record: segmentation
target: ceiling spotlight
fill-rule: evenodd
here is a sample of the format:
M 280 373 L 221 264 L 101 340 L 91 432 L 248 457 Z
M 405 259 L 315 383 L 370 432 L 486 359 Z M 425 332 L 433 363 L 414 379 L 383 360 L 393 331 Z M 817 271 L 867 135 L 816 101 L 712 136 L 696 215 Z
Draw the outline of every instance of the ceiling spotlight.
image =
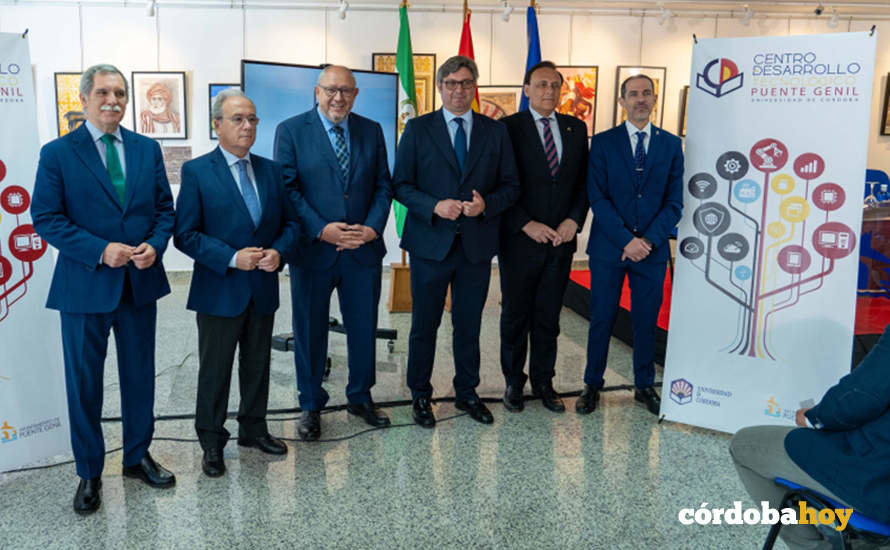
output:
M 660 14 L 658 18 L 658 24 L 663 25 L 668 22 L 673 18 L 674 14 L 670 9 L 666 9 L 662 4 Z
M 822 2 L 822 0 L 819 0 L 817 7 L 814 10 L 814 14 L 817 16 L 821 16 L 824 11 L 824 6 Z
M 151 17 L 155 16 L 156 12 L 157 0 L 148 0 L 146 7 L 146 16 Z
M 744 7 L 744 11 L 741 19 L 741 23 L 747 27 L 750 23 L 750 22 L 754 15 L 754 11 L 750 9 L 749 5 L 745 4 Z
M 349 7 L 349 3 L 345 0 L 340 0 L 338 11 L 338 16 L 341 20 L 345 20 Z
M 504 6 L 502 14 L 501 13 L 501 18 L 504 22 L 508 22 L 512 13 L 514 9 L 512 5 L 509 4 L 508 0 L 504 0 L 503 5 Z
M 836 8 L 832 8 L 832 15 L 831 19 L 827 22 L 827 26 L 830 28 L 835 28 L 838 26 L 839 22 L 839 15 Z

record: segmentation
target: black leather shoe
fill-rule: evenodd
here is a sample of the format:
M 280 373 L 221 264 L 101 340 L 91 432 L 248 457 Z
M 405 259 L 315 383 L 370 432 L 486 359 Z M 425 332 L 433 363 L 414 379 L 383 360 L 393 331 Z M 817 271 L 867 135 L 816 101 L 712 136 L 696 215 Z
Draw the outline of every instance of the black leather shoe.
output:
M 653 387 L 649 386 L 650 387 L 638 388 L 634 389 L 634 399 L 639 402 L 644 403 L 648 411 L 657 416 L 659 414 L 661 402 L 660 398 Z
M 503 400 L 506 409 L 512 412 L 521 412 L 524 408 L 524 400 L 522 392 L 522 388 L 516 385 L 508 385 L 506 388 Z
M 493 417 L 491 413 L 484 404 L 479 400 L 477 399 L 472 401 L 455 400 L 455 407 L 460 410 L 468 412 L 471 418 L 483 424 L 489 424 L 493 423 Z
M 279 439 L 274 437 L 267 433 L 260 437 L 255 438 L 239 437 L 237 442 L 239 446 L 250 447 L 255 447 L 262 451 L 263 453 L 275 455 L 285 455 L 287 452 L 287 446 Z
M 575 405 L 577 414 L 590 414 L 596 409 L 600 395 L 599 389 L 596 389 L 589 385 L 585 384 L 584 388 L 577 400 Z
M 301 420 L 297 429 L 300 439 L 304 441 L 314 441 L 319 439 L 321 433 L 320 422 L 320 415 L 319 411 L 303 411 Z
M 97 477 L 92 479 L 85 479 L 81 478 L 73 501 L 73 508 L 76 513 L 80 515 L 88 515 L 94 513 L 101 506 L 101 478 Z
M 373 427 L 385 427 L 390 425 L 390 419 L 385 413 L 377 409 L 372 400 L 359 404 L 347 404 L 347 413 L 361 417 L 367 424 Z
M 425 428 L 432 428 L 435 426 L 436 420 L 431 408 L 431 404 L 429 398 L 425 397 L 418 397 L 413 401 L 412 414 L 415 423 Z
M 123 476 L 139 479 L 151 487 L 160 488 L 165 488 L 174 487 L 176 480 L 174 474 L 153 460 L 147 451 L 139 464 L 132 466 L 123 466 Z
M 542 404 L 549 410 L 555 412 L 564 412 L 565 408 L 564 404 L 560 396 L 555 391 L 551 385 L 547 384 L 533 388 L 533 395 L 541 399 Z
M 219 477 L 223 475 L 226 469 L 223 457 L 223 453 L 222 449 L 208 449 L 204 451 L 202 461 L 202 469 L 205 474 L 210 477 Z

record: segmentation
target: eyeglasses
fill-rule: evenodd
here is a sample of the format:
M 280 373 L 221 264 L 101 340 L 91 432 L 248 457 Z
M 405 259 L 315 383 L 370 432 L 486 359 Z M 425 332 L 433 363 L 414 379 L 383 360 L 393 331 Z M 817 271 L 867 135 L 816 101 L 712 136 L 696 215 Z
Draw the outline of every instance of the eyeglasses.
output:
M 562 82 L 554 81 L 549 83 L 543 80 L 535 83 L 532 87 L 542 90 L 549 88 L 556 91 L 561 89 L 562 85 Z
M 222 117 L 226 120 L 228 120 L 236 126 L 241 126 L 246 120 L 250 126 L 257 126 L 260 120 L 258 117 L 252 115 L 250 116 L 236 115 L 232 117 Z
M 454 80 L 444 80 L 442 83 L 447 90 L 452 91 L 458 88 L 458 86 L 465 90 L 471 90 L 477 82 L 473 79 L 460 80 L 462 81 Z
M 323 90 L 327 98 L 334 98 L 339 92 L 343 98 L 348 98 L 352 96 L 357 89 L 353 87 L 349 87 L 339 88 L 334 87 L 318 86 Z

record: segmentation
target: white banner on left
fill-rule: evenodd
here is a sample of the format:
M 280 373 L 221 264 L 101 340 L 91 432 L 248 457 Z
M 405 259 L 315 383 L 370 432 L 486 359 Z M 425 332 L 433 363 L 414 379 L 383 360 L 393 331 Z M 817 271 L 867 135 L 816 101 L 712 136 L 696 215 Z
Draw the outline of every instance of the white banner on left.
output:
M 54 264 L 47 244 L 34 232 L 29 210 L 39 151 L 39 144 L 34 87 L 27 39 L 19 33 L 0 33 L 0 128 L 0 472 L 11 470 L 70 450 L 67 405 L 58 313 L 44 308 Z

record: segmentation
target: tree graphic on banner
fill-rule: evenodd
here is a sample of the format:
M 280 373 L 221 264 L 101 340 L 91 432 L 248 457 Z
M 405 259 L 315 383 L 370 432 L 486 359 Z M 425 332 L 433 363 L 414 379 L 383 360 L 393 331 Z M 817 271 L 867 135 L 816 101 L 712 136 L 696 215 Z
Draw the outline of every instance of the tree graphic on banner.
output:
M 790 158 L 788 147 L 779 140 L 768 138 L 755 142 L 747 156 L 737 151 L 726 151 L 715 162 L 715 174 L 701 171 L 690 178 L 687 185 L 688 193 L 699 202 L 693 213 L 692 223 L 698 235 L 685 237 L 679 244 L 679 253 L 704 275 L 705 281 L 738 306 L 736 333 L 731 343 L 720 351 L 776 360 L 770 341 L 770 326 L 776 315 L 798 305 L 802 297 L 823 290 L 824 279 L 834 271 L 835 263 L 849 256 L 856 248 L 856 234 L 849 226 L 831 219 L 831 215 L 846 202 L 843 187 L 833 182 L 817 182 L 827 168 L 824 159 L 816 153 L 802 153 L 792 163 L 792 174 L 782 170 Z M 722 189 L 717 177 L 725 181 L 726 202 L 713 200 Z

